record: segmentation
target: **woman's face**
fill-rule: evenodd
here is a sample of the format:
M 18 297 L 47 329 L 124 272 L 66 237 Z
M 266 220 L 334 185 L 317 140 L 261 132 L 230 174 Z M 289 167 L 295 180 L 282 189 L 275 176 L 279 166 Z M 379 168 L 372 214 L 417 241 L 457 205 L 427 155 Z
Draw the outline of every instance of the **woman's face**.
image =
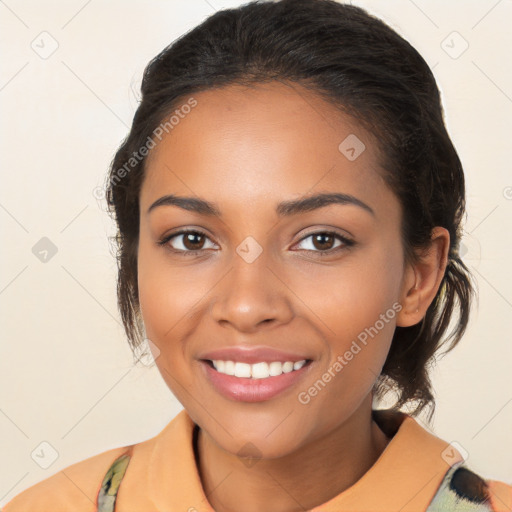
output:
M 337 428 L 366 403 L 387 356 L 404 294 L 410 283 L 408 267 L 404 266 L 400 229 L 402 208 L 379 174 L 377 148 L 367 132 L 316 95 L 300 87 L 274 82 L 250 88 L 231 86 L 194 94 L 197 105 L 183 110 L 174 125 L 151 152 L 140 196 L 140 238 L 138 254 L 138 279 L 140 303 L 148 337 L 161 351 L 155 361 L 166 383 L 197 424 L 223 448 L 233 453 L 253 445 L 255 454 L 270 458 L 285 455 Z M 299 208 L 291 204 L 325 193 L 340 201 L 312 201 Z M 180 205 L 168 198 L 148 211 L 157 200 L 169 196 L 194 199 Z M 198 233 L 179 234 L 184 228 Z

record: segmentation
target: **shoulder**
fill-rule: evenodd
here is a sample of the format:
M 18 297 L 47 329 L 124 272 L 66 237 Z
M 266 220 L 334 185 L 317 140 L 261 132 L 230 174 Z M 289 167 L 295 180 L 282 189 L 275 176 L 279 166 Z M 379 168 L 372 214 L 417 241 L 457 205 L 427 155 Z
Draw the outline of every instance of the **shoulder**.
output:
M 512 486 L 500 481 L 483 478 L 462 463 L 458 463 L 448 470 L 426 512 L 439 512 L 447 510 L 481 512 L 508 512 L 512 510 Z
M 118 498 L 122 509 L 133 505 L 134 500 L 141 504 L 134 510 L 146 510 L 152 505 L 148 501 L 148 485 L 152 483 L 148 476 L 152 470 L 155 475 L 161 475 L 162 470 L 171 470 L 171 476 L 165 481 L 172 481 L 173 477 L 182 475 L 182 455 L 188 456 L 191 468 L 194 460 L 190 440 L 195 425 L 184 409 L 154 436 L 136 443 L 108 450 L 71 465 L 53 475 L 21 492 L 2 508 L 0 512 L 86 512 L 111 511 Z M 177 462 L 169 467 L 169 457 L 163 454 L 171 454 Z M 169 491 L 166 486 L 162 492 Z M 121 481 L 127 482 L 121 486 Z M 157 492 L 162 490 L 157 486 Z
M 55 512 L 91 512 L 96 511 L 97 498 L 104 476 L 115 461 L 124 454 L 130 452 L 131 446 L 125 446 L 108 450 L 66 467 L 57 473 L 33 485 L 16 496 L 2 508 L 2 512 L 47 512 L 51 510 Z
M 395 482 L 406 481 L 406 487 L 415 479 L 421 487 L 424 494 L 416 493 L 414 505 L 409 506 L 408 510 L 423 510 L 427 512 L 512 512 L 512 484 L 485 478 L 476 473 L 466 462 L 454 443 L 450 443 L 438 437 L 412 416 L 392 409 L 372 411 L 374 418 L 386 435 L 391 439 L 384 453 L 391 457 L 395 463 L 399 460 L 403 472 L 398 473 Z

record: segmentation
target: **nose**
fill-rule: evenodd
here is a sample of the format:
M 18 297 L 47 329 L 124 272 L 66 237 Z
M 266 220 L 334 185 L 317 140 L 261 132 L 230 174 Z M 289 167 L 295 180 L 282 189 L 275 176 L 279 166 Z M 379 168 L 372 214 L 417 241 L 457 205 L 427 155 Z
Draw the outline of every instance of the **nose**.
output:
M 264 251 L 254 262 L 248 263 L 242 258 L 235 254 L 231 269 L 218 285 L 211 311 L 214 320 L 225 327 L 229 326 L 241 332 L 250 333 L 290 322 L 294 315 L 291 298 L 293 294 L 286 285 L 283 278 L 276 269 L 270 267 Z

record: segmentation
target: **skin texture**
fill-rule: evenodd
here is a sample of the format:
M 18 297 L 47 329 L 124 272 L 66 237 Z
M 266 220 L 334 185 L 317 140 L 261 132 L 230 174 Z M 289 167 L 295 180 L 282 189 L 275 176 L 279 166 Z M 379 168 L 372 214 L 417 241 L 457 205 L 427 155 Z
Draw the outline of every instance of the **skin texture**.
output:
M 385 361 L 396 325 L 407 326 L 420 322 L 437 291 L 445 269 L 450 235 L 444 227 L 433 230 L 431 247 L 416 265 L 406 264 L 400 235 L 402 213 L 400 203 L 380 175 L 376 142 L 355 121 L 300 85 L 275 82 L 250 87 L 232 86 L 193 94 L 198 104 L 151 151 L 140 196 L 140 236 L 138 252 L 139 299 L 148 338 L 161 350 L 156 362 L 164 380 L 200 428 L 198 450 L 200 476 L 209 501 L 217 512 L 251 511 L 288 512 L 316 507 L 351 486 L 373 465 L 389 441 L 371 418 L 373 385 Z M 263 345 L 307 355 L 313 361 L 299 383 L 270 400 L 252 403 L 231 401 L 218 393 L 205 377 L 198 355 L 212 349 L 236 345 Z M 296 398 L 322 376 L 364 331 L 394 304 L 402 308 L 307 405 Z M 374 215 L 354 204 L 334 204 L 280 219 L 275 210 L 277 203 L 323 192 L 351 194 L 372 208 Z M 215 203 L 223 215 L 219 219 L 166 204 L 146 213 L 152 203 L 166 194 L 198 197 Z M 352 162 L 337 147 L 351 133 L 365 143 L 366 149 Z M 263 251 L 251 264 L 238 255 L 235 249 L 250 235 Z M 158 241 L 182 228 L 198 229 L 206 234 L 185 244 L 186 235 L 178 235 L 161 247 Z M 332 231 L 355 242 L 349 246 L 335 238 L 315 243 L 312 234 Z M 195 255 L 177 253 L 195 248 L 201 251 Z M 236 454 L 243 448 L 244 455 L 257 457 L 251 461 Z

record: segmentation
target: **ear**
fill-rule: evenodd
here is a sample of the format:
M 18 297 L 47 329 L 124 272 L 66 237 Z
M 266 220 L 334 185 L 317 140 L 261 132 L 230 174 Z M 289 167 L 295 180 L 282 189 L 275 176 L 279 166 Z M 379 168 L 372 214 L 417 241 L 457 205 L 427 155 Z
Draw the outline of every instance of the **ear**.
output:
M 400 293 L 400 303 L 402 307 L 397 316 L 397 326 L 406 327 L 417 324 L 425 315 L 437 292 L 446 270 L 450 241 L 450 236 L 448 230 L 442 227 L 436 227 L 432 230 L 430 247 L 418 253 L 418 263 L 408 263 L 405 270 Z

